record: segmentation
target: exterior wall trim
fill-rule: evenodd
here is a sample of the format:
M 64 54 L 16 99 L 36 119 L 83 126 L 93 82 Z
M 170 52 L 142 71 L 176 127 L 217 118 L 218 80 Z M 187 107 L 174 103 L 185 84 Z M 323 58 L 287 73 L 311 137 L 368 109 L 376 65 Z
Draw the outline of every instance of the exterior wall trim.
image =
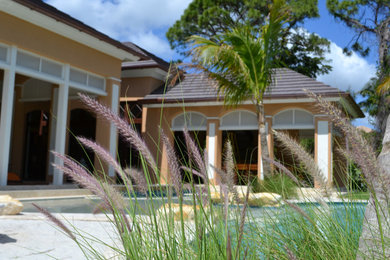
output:
M 192 107 L 213 106 L 223 106 L 225 102 L 221 101 L 217 101 L 199 102 L 193 102 L 185 103 L 183 99 L 183 101 L 179 101 L 176 103 L 166 103 L 162 100 L 163 105 L 162 103 L 154 104 L 144 104 L 144 107 L 152 108 L 171 107 Z M 274 104 L 295 103 L 311 103 L 315 101 L 314 99 L 308 98 L 296 98 L 298 99 L 292 98 L 294 99 L 270 99 L 264 100 L 264 104 Z M 330 102 L 336 102 L 341 100 L 343 98 L 339 97 L 324 97 L 324 99 Z M 242 105 L 253 104 L 252 102 L 248 100 L 241 103 Z
M 93 36 L 79 30 L 71 26 L 65 24 L 55 19 L 43 14 L 33 10 L 27 7 L 13 1 L 0 1 L 0 9 L 5 12 L 20 19 L 28 22 L 62 36 L 104 53 L 121 60 L 125 60 L 125 59 L 133 61 L 139 60 L 140 58 L 130 53 L 104 41 L 100 40 Z
M 58 78 L 44 73 L 22 67 L 15 64 L 15 72 L 21 74 L 38 79 L 49 82 L 55 84 L 61 85 L 62 84 L 68 84 L 69 81 L 69 86 L 72 88 L 98 95 L 103 96 L 107 95 L 106 91 L 96 88 L 91 87 L 87 85 L 77 83 L 69 80 L 69 74 L 62 73 L 62 78 Z M 17 52 L 25 53 L 29 55 L 49 61 L 57 64 L 63 66 L 63 71 L 67 65 L 72 69 L 94 76 L 99 77 L 105 79 L 100 75 L 93 73 L 74 67 L 73 67 L 68 64 L 61 63 L 34 53 L 25 50 L 20 48 L 14 47 Z M 7 58 L 7 63 L 5 63 L 0 61 L 0 69 L 9 70 L 10 68 L 9 62 L 9 58 Z M 7 57 L 11 49 L 9 45 L 1 44 L 1 46 L 7 47 L 8 51 L 7 52 Z M 104 88 L 106 87 L 104 84 Z

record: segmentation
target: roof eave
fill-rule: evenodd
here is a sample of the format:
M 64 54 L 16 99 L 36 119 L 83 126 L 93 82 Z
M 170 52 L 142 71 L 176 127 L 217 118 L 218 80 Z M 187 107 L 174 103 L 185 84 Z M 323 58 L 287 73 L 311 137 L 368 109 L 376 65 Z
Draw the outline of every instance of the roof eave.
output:
M 104 34 L 99 32 L 92 28 L 71 17 L 67 18 L 61 17 L 53 11 L 50 11 L 44 8 L 33 1 L 17 0 L 11 1 L 0 1 L 0 9 L 4 12 L 30 23 L 77 42 L 116 58 L 122 60 L 136 61 L 140 59 L 141 55 L 135 52 L 126 46 Z M 57 10 L 58 14 L 65 14 Z

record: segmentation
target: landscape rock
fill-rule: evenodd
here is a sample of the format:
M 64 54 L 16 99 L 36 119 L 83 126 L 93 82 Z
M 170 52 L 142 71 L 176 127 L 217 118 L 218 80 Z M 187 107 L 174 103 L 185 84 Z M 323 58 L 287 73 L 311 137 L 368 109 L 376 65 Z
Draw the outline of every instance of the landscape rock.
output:
M 248 205 L 251 206 L 275 206 L 275 207 L 280 205 L 282 197 L 281 195 L 274 193 L 250 193 L 248 199 Z
M 175 221 L 180 221 L 181 219 L 180 204 L 175 203 L 169 204 L 167 203 L 163 205 L 158 209 L 158 214 L 161 216 L 165 216 L 166 213 L 168 215 L 170 210 L 171 210 Z M 190 205 L 184 205 L 183 203 L 182 207 L 183 215 L 183 220 L 185 221 L 194 220 L 195 216 L 194 210 L 194 206 Z M 200 206 L 196 204 L 196 210 L 199 211 L 201 210 Z
M 23 207 L 23 204 L 18 200 L 12 198 L 11 196 L 7 195 L 0 195 L 0 215 L 14 215 L 18 214 L 22 211 Z
M 220 192 L 210 192 L 210 199 L 212 203 L 223 203 L 223 200 Z

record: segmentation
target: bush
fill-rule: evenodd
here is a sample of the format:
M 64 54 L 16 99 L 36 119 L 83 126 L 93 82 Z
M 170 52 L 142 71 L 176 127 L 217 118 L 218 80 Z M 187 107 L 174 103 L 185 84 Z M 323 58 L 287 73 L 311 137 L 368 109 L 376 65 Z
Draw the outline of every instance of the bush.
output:
M 268 192 L 280 194 L 284 200 L 285 199 L 292 198 L 297 196 L 297 185 L 287 176 L 281 173 L 278 173 L 266 178 L 263 181 L 259 183 L 256 179 L 252 181 L 252 188 L 253 192 Z

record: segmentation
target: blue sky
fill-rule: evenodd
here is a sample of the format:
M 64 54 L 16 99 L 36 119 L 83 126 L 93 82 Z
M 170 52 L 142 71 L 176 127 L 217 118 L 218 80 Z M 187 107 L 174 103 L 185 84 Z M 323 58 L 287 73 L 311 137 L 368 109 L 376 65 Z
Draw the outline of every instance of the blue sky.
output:
M 137 44 L 167 61 L 181 57 L 171 49 L 164 35 L 167 30 L 181 15 L 191 0 L 101 0 L 45 0 L 51 5 L 119 41 L 131 41 Z M 333 68 L 332 72 L 326 75 L 320 75 L 317 79 L 325 83 L 344 90 L 359 91 L 371 77 L 375 76 L 375 66 L 377 58 L 374 41 L 369 44 L 375 47 L 369 56 L 364 58 L 355 53 L 348 57 L 342 53 L 342 48 L 348 44 L 354 35 L 352 31 L 341 23 L 337 22 L 329 14 L 326 8 L 325 0 L 319 0 L 320 18 L 307 20 L 303 27 L 310 32 L 314 32 L 331 41 L 330 52 L 326 56 Z M 367 118 L 355 121 L 355 125 L 369 125 Z M 357 97 L 357 102 L 362 98 Z

